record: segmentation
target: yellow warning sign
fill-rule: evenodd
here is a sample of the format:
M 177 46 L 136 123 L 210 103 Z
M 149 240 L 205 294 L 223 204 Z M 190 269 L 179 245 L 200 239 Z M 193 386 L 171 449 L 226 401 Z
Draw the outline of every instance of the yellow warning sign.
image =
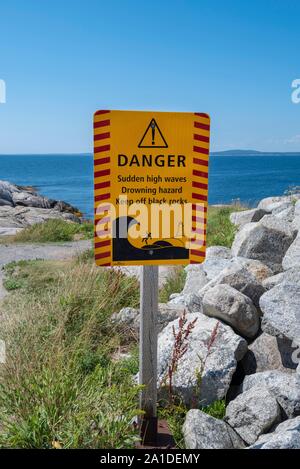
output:
M 203 261 L 205 256 L 206 223 L 208 183 L 209 134 L 210 126 L 209 115 L 202 113 L 180 113 L 101 110 L 95 113 L 94 118 L 95 233 L 95 257 L 98 265 L 153 265 L 198 263 Z

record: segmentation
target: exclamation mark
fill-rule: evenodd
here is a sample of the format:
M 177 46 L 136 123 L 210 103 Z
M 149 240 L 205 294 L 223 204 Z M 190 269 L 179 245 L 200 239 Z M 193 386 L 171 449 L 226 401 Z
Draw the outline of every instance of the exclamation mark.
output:
M 154 120 L 153 119 L 151 123 L 152 135 L 152 145 L 156 144 L 155 143 L 155 131 L 156 125 Z

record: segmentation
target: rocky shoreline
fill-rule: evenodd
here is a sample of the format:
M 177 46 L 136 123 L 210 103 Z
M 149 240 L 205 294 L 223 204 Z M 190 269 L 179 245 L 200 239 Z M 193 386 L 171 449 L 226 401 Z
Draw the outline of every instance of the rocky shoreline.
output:
M 191 327 L 184 354 L 179 358 L 173 378 L 172 388 L 189 409 L 182 429 L 186 447 L 191 449 L 252 448 L 258 449 L 275 448 L 300 448 L 300 234 L 300 194 L 291 196 L 264 198 L 255 209 L 232 213 L 231 220 L 237 227 L 237 232 L 231 249 L 219 246 L 208 247 L 205 263 L 186 267 L 186 280 L 183 292 L 171 295 L 169 302 L 159 306 L 158 371 L 158 388 L 161 396 L 166 391 L 166 378 L 173 354 L 177 335 Z M 115 315 L 114 320 L 125 324 L 138 331 L 139 310 L 125 308 Z M 226 400 L 226 412 L 223 421 L 212 417 L 198 409 L 222 399 Z
M 55 200 L 42 196 L 33 188 L 14 185 L 9 182 L 0 180 L 0 235 L 13 235 L 24 228 L 31 225 L 45 221 L 49 219 L 62 219 L 68 221 L 80 223 L 82 215 L 78 209 L 62 201 Z

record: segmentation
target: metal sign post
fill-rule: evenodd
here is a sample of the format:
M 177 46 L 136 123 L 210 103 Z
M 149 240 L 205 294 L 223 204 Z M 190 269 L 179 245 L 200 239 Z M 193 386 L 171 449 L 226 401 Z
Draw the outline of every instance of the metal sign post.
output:
M 158 300 L 158 266 L 141 266 L 141 272 L 140 295 L 140 348 L 139 371 L 139 384 L 144 386 L 140 395 L 140 407 L 144 414 L 141 419 L 141 437 L 143 444 L 151 443 L 155 443 L 157 438 L 157 322 Z

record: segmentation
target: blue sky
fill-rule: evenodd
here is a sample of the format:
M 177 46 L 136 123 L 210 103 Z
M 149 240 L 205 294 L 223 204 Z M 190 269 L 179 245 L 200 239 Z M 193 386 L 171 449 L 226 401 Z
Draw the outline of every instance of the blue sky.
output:
M 92 152 L 92 113 L 99 108 L 192 111 L 209 112 L 212 120 L 212 150 L 247 148 L 269 151 L 300 151 L 300 106 L 291 102 L 291 82 L 300 76 L 299 46 L 300 42 L 300 3 L 296 0 L 184 0 L 139 1 L 53 0 L 0 0 L 0 79 L 5 80 L 7 88 L 7 103 L 0 105 L 0 153 Z

